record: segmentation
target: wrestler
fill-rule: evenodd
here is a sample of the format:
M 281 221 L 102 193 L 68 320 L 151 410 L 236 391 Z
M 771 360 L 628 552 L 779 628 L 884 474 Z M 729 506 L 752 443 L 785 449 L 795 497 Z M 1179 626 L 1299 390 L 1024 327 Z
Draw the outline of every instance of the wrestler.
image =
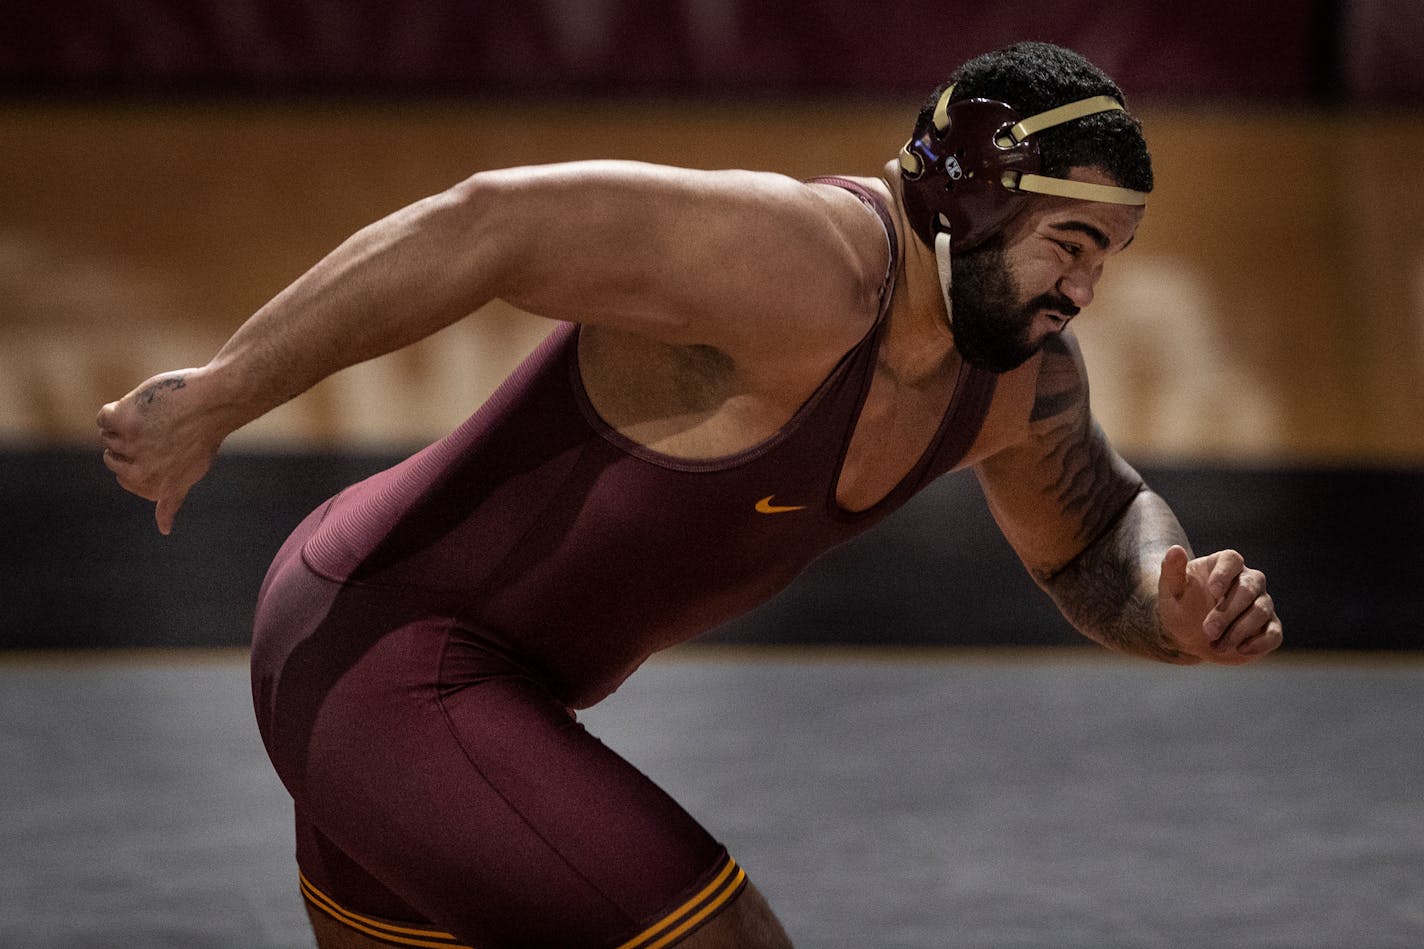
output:
M 308 516 L 279 553 L 260 592 L 252 654 L 254 699 L 263 740 L 295 803 L 300 883 L 322 948 L 382 945 L 655 949 L 789 946 L 782 928 L 728 851 L 652 783 L 581 728 L 574 712 L 604 699 L 651 653 L 734 617 L 772 596 L 820 553 L 872 526 L 943 472 L 972 468 L 1003 532 L 1037 581 L 1080 632 L 1114 649 L 1166 662 L 1244 664 L 1278 648 L 1283 631 L 1263 574 L 1230 549 L 1196 556 L 1168 506 L 1113 449 L 1091 416 L 1084 365 L 1068 323 L 1090 303 L 1107 261 L 1132 243 L 1153 178 L 1143 135 L 1112 81 L 1080 56 L 1045 44 L 1021 44 L 969 61 L 927 102 L 905 151 L 878 178 L 794 180 L 771 174 L 600 162 L 483 172 L 358 232 L 249 319 L 207 365 L 153 377 L 98 415 L 105 461 L 125 488 L 155 502 L 158 527 L 167 534 L 185 494 L 208 470 L 225 435 L 344 367 L 407 345 L 499 298 L 558 322 L 546 341 L 461 428 L 406 461 L 342 492 Z

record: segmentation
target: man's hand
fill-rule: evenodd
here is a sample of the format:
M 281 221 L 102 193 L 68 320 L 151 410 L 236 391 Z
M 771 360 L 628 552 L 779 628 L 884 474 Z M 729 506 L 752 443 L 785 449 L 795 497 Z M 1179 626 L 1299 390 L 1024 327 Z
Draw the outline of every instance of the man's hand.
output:
M 1250 662 L 1280 647 L 1284 631 L 1261 571 L 1247 568 L 1241 555 L 1232 549 L 1189 560 L 1184 547 L 1173 545 L 1164 556 L 1159 577 L 1157 611 L 1162 629 L 1181 652 L 1208 662 L 1236 665 Z
M 155 518 L 161 534 L 171 533 L 175 515 L 191 487 L 209 471 L 226 431 L 214 423 L 203 407 L 204 370 L 191 369 L 155 375 L 118 401 L 105 405 L 97 415 L 104 464 L 115 474 L 120 485 L 132 493 L 156 502 Z

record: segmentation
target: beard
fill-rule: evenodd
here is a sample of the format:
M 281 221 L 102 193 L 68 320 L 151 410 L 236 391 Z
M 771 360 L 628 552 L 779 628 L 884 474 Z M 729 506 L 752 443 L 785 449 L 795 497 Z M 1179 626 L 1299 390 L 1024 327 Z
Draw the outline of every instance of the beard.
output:
M 1067 317 L 1075 316 L 1080 310 L 1061 294 L 1049 292 L 1021 304 L 1018 289 L 1006 261 L 1002 237 L 996 235 L 984 244 L 952 256 L 951 323 L 956 348 L 967 362 L 976 367 L 996 373 L 1007 372 L 1023 364 L 1042 347 L 1043 341 L 1034 342 L 1030 335 L 1034 317 L 1042 310 L 1056 311 Z

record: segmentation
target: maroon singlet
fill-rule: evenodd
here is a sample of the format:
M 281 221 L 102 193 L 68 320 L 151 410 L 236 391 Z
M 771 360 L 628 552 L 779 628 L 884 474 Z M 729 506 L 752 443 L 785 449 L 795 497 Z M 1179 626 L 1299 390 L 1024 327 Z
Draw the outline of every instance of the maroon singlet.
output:
M 960 460 L 976 437 L 992 396 L 995 376 L 965 366 L 938 431 L 915 467 L 883 500 L 862 513 L 845 511 L 835 500 L 838 476 L 872 379 L 898 258 L 894 226 L 877 197 L 844 179 L 819 179 L 851 190 L 883 219 L 891 258 L 876 322 L 778 434 L 728 458 L 690 461 L 662 456 L 622 436 L 598 417 L 581 385 L 575 325 L 561 324 L 468 422 L 439 443 L 343 492 L 306 520 L 279 554 L 260 596 L 253 650 L 254 690 L 261 730 L 276 768 L 298 803 L 298 859 L 312 904 L 370 934 L 404 931 L 480 945 L 638 946 L 643 933 L 666 934 L 680 914 L 701 921 L 734 896 L 742 878 L 725 851 L 657 788 L 575 725 L 567 709 L 587 707 L 608 695 L 652 653 L 746 612 L 779 592 L 818 555 L 871 527 Z
M 582 387 L 577 360 L 577 326 L 562 324 L 471 419 L 447 438 L 398 466 L 352 487 L 334 500 L 303 552 L 309 568 L 336 580 L 417 592 L 462 624 L 481 630 L 544 674 L 557 695 L 573 708 L 585 707 L 606 696 L 650 654 L 744 613 L 782 590 L 812 559 L 877 523 L 935 477 L 953 468 L 975 438 L 992 393 L 994 375 L 965 368 L 939 431 L 915 469 L 884 500 L 865 512 L 844 512 L 836 502 L 837 478 L 871 380 L 889 296 L 889 277 L 876 326 L 843 360 L 779 433 L 753 448 L 719 459 L 688 461 L 662 456 L 620 435 L 598 417 Z M 856 192 L 880 213 L 893 243 L 893 229 L 881 206 L 857 187 Z M 757 510 L 758 502 L 770 497 L 769 506 L 801 508 L 768 515 Z

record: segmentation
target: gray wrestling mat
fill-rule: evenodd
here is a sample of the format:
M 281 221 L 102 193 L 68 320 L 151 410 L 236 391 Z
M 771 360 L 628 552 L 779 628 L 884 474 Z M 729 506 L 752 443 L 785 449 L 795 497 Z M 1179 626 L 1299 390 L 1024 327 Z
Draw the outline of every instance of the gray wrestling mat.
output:
M 1424 663 L 1405 657 L 1339 659 L 1287 656 L 1247 669 L 1181 669 L 1116 659 L 1094 650 L 833 652 L 687 648 L 652 662 L 604 706 L 581 715 L 590 728 L 662 783 L 723 840 L 770 898 L 800 949 L 884 949 L 1072 947 L 1418 947 L 1424 941 Z M 310 946 L 290 860 L 286 797 L 267 767 L 250 714 L 243 653 L 194 651 L 0 658 L 0 946 L 16 949 L 103 947 L 289 949 Z

